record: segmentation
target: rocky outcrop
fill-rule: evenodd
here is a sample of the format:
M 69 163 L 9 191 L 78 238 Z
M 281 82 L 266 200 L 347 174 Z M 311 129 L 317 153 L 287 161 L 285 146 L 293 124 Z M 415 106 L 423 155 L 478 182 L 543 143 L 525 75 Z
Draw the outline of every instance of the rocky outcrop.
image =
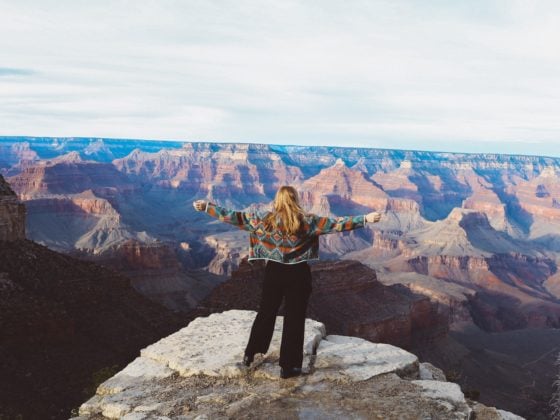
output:
M 340 158 L 333 166 L 322 170 L 319 174 L 306 180 L 301 186 L 303 205 L 311 211 L 320 214 L 324 214 L 323 197 L 327 197 L 330 213 L 341 215 L 353 214 L 357 211 L 365 212 L 375 210 L 381 211 L 386 208 L 388 200 L 387 194 L 367 178 L 363 172 L 347 167 Z
M 0 140 L 0 173 L 8 176 L 19 172 L 21 168 L 38 160 L 40 158 L 35 151 L 31 149 L 29 142 L 2 143 Z
M 25 239 L 25 207 L 19 200 L 8 184 L 0 174 L 0 241 L 11 241 Z
M 379 275 L 380 281 L 386 285 L 400 284 L 405 286 L 415 293 L 428 297 L 433 302 L 437 303 L 437 308 L 439 313 L 449 320 L 450 324 L 474 323 L 471 314 L 470 301 L 476 294 L 475 288 L 461 285 L 451 281 L 445 281 L 441 279 L 413 272 L 385 272 Z
M 522 419 L 514 414 L 472 402 L 466 398 L 457 384 L 445 381 L 443 373 L 429 364 L 420 364 L 416 356 L 392 345 L 373 343 L 359 338 L 336 335 L 326 335 L 324 325 L 311 319 L 306 319 L 304 349 L 304 372 L 302 376 L 278 382 L 279 369 L 278 362 L 283 317 L 278 317 L 270 348 L 266 355 L 258 354 L 250 369 L 244 368 L 240 362 L 255 313 L 251 311 L 230 310 L 194 320 L 185 328 L 142 350 L 137 358 L 124 369 L 100 385 L 95 396 L 80 406 L 78 420 L 102 418 L 145 419 L 157 417 L 190 419 L 251 417 L 256 418 L 318 418 L 333 419 L 343 418 L 370 419 L 373 414 L 380 418 L 425 418 L 468 419 L 473 417 L 491 419 Z
M 364 250 L 347 254 L 344 258 L 355 258 L 377 268 L 381 263 L 394 279 L 404 277 L 404 273 L 409 272 L 409 277 L 401 282 L 411 290 L 423 294 L 438 302 L 443 313 L 447 313 L 452 322 L 473 322 L 485 330 L 496 331 L 533 327 L 544 328 L 555 327 L 560 321 L 560 305 L 554 292 L 554 276 L 557 271 L 557 263 L 526 243 L 510 237 L 507 233 L 495 230 L 491 225 L 487 214 L 472 210 L 456 208 L 444 220 L 428 223 L 424 227 L 404 233 L 397 230 L 385 230 L 375 231 L 372 246 Z M 453 289 L 459 286 L 470 292 L 460 294 L 458 299 Z M 440 284 L 435 286 L 439 278 Z
M 405 233 L 423 228 L 427 226 L 427 222 L 421 215 L 419 205 L 412 200 L 399 198 L 392 198 L 389 199 L 386 211 L 382 215 L 380 222 L 369 226 L 373 229 L 401 235 Z
M 213 257 L 208 265 L 208 271 L 218 275 L 225 275 L 229 276 L 238 268 L 242 258 L 247 257 L 248 253 L 248 235 L 246 231 L 234 230 L 219 234 L 210 235 L 205 238 L 205 242 L 214 252 Z
M 112 164 L 89 161 L 84 161 L 76 151 L 60 156 L 51 160 L 39 161 L 35 164 L 26 166 L 19 174 L 9 178 L 12 187 L 22 200 L 26 200 L 50 194 L 74 194 L 89 190 L 99 191 L 115 189 L 122 193 L 133 190 L 135 187 L 125 175 L 117 170 Z
M 551 230 L 556 232 L 560 227 L 560 170 L 556 167 L 551 165 L 542 169 L 541 173 L 537 176 L 528 180 L 520 180 L 516 183 L 511 185 L 507 185 L 505 189 L 509 195 L 510 205 L 514 211 L 518 222 L 531 238 L 537 238 L 550 234 Z
M 493 228 L 497 230 L 506 230 L 508 222 L 506 215 L 506 205 L 501 200 L 498 195 L 493 189 L 493 185 L 482 177 L 476 174 L 471 168 L 458 171 L 458 177 L 462 182 L 470 187 L 471 191 L 471 195 L 462 202 L 462 208 L 471 209 L 486 215 Z
M 109 264 L 119 270 L 146 270 L 154 269 L 179 270 L 180 264 L 173 250 L 166 244 L 159 241 L 148 243 L 132 239 L 128 239 L 107 251 L 103 257 L 104 262 Z
M 554 296 L 546 290 L 544 283 L 551 273 L 550 261 L 539 261 L 528 256 L 507 255 L 495 255 L 489 258 L 477 257 L 439 256 L 415 257 L 407 261 L 415 272 L 447 281 L 452 280 L 472 289 L 473 293 L 469 297 L 469 309 L 475 323 L 485 330 L 496 331 L 533 327 L 540 328 L 556 328 L 560 323 L 560 305 Z M 528 271 L 536 281 L 535 283 L 528 282 Z
M 125 158 L 114 160 L 114 164 L 121 172 L 171 188 L 177 188 L 204 197 L 225 203 L 237 205 L 254 201 L 265 201 L 271 199 L 280 185 L 297 183 L 303 178 L 300 169 L 285 163 L 282 157 L 265 145 L 238 144 L 187 143 L 180 149 L 164 149 L 156 153 L 147 153 L 137 150 Z
M 28 236 L 38 242 L 58 251 L 70 253 L 82 253 L 88 256 L 102 256 L 107 259 L 109 253 L 114 256 L 118 247 L 124 244 L 133 242 L 144 245 L 148 250 L 157 247 L 158 241 L 145 231 L 139 232 L 135 231 L 128 225 L 123 223 L 121 215 L 108 199 L 100 197 L 90 190 L 77 194 L 50 194 L 25 201 L 27 212 L 27 226 Z M 123 252 L 123 256 L 128 255 Z
M 428 275 L 438 278 L 444 278 L 453 279 L 460 282 L 468 283 L 470 279 L 473 279 L 473 284 L 478 279 L 482 277 L 486 274 L 490 277 L 489 267 L 485 258 L 481 257 L 464 256 L 442 255 L 435 255 L 433 256 L 417 256 L 408 260 L 408 264 L 412 267 L 414 271 L 421 274 Z
M 321 262 L 311 265 L 313 288 L 308 307 L 307 315 L 324 323 L 329 333 L 334 334 L 354 335 L 365 339 L 393 344 L 409 348 L 444 337 L 448 328 L 448 321 L 438 313 L 437 307 L 431 304 L 428 298 L 413 293 L 400 285 L 389 287 L 384 286 L 376 280 L 375 271 L 355 261 L 338 261 L 336 262 Z M 240 309 L 257 310 L 260 300 L 261 284 L 264 274 L 264 264 L 256 262 L 250 264 L 244 261 L 237 271 L 233 272 L 231 278 L 213 290 L 207 298 L 203 300 L 191 316 L 203 316 L 228 309 Z M 282 306 L 279 313 L 283 314 L 284 309 Z
M 103 139 L 94 139 L 84 148 L 82 153 L 89 159 L 101 162 L 110 162 L 115 159 L 115 155 L 109 146 L 105 142 Z
M 71 202 L 86 213 L 94 215 L 117 215 L 118 213 L 111 203 L 106 199 L 95 195 L 95 193 L 91 190 L 86 190 L 81 193 L 75 195 L 69 196 Z
M 153 242 L 145 242 L 129 239 L 114 246 L 100 255 L 94 255 L 90 253 L 76 252 L 72 254 L 82 259 L 90 260 L 115 270 L 129 278 L 132 287 L 147 298 L 171 310 L 185 314 L 192 310 L 215 287 L 224 280 L 224 276 L 219 276 L 204 270 L 190 269 L 185 269 L 183 265 L 185 259 L 193 256 L 183 255 L 184 249 L 174 249 L 172 244 L 159 241 Z

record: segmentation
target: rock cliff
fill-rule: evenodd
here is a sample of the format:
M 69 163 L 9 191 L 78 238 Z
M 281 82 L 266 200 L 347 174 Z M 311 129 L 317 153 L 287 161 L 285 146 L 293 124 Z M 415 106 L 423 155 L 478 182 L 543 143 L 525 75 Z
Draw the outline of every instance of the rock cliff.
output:
M 109 163 L 103 163 L 92 161 L 84 161 L 76 151 L 48 160 L 41 160 L 24 168 L 22 172 L 9 178 L 11 184 L 20 197 L 25 200 L 48 194 L 69 194 L 78 193 L 88 190 L 116 189 L 121 192 L 133 190 L 134 186 L 126 176 Z
M 272 198 L 278 187 L 285 183 L 299 182 L 302 178 L 300 169 L 285 163 L 278 154 L 265 145 L 239 144 L 185 143 L 181 149 L 164 149 L 156 153 L 147 153 L 136 150 L 128 156 L 114 161 L 114 165 L 123 173 L 167 187 L 180 189 L 195 194 L 200 198 L 205 197 L 225 203 L 238 205 L 250 201 L 267 201 Z
M 359 338 L 326 334 L 324 324 L 306 318 L 303 375 L 285 380 L 279 379 L 278 359 L 283 317 L 278 317 L 269 351 L 264 355 L 258 354 L 249 369 L 239 363 L 255 315 L 254 311 L 232 310 L 195 319 L 185 328 L 141 350 L 140 355 L 124 369 L 100 385 L 96 395 L 81 405 L 76 420 L 115 418 L 142 420 L 151 418 L 170 419 L 238 418 L 311 418 L 332 419 L 349 418 L 360 419 L 383 418 L 507 419 L 512 420 L 522 418 L 509 412 L 481 405 L 466 398 L 458 385 L 447 381 L 440 370 L 427 363 L 420 363 L 416 356 L 392 345 L 373 343 Z
M 355 214 L 357 212 L 365 213 L 373 210 L 382 211 L 387 207 L 388 195 L 381 189 L 368 179 L 364 173 L 355 169 L 348 168 L 340 158 L 332 167 L 324 169 L 317 175 L 306 180 L 301 186 L 304 206 L 312 212 L 324 214 L 323 210 L 324 205 L 321 200 L 323 196 L 327 196 L 330 212 L 337 215 Z
M 498 331 L 515 328 L 538 327 L 554 327 L 560 324 L 560 305 L 556 297 L 547 287 L 552 289 L 557 268 L 556 262 L 547 256 L 543 247 L 535 247 L 525 241 L 513 238 L 506 233 L 495 229 L 491 224 L 486 213 L 463 208 L 455 208 L 445 219 L 434 222 L 427 222 L 424 226 L 405 233 L 388 229 L 375 232 L 372 247 L 347 254 L 344 258 L 358 259 L 379 270 L 380 266 L 393 274 L 410 272 L 419 273 L 417 286 L 400 275 L 392 278 L 402 278 L 405 284 L 418 292 L 424 288 L 422 279 L 429 277 L 440 280 L 439 290 L 449 289 L 450 306 L 456 309 L 465 308 L 465 299 L 455 300 L 453 290 L 457 283 L 473 292 L 468 295 L 467 306 L 475 323 L 484 329 Z M 465 321 L 464 310 L 452 310 L 450 314 L 458 314 L 457 321 Z M 441 302 L 440 293 L 427 293 L 433 300 Z
M 356 261 L 327 261 L 311 264 L 313 288 L 308 307 L 307 315 L 324 323 L 329 333 L 358 336 L 365 339 L 383 342 L 409 348 L 444 337 L 448 328 L 448 320 L 438 312 L 437 305 L 431 303 L 428 297 L 418 295 L 399 285 L 388 287 L 378 282 L 375 271 Z M 191 317 L 202 316 L 229 309 L 258 310 L 263 276 L 264 264 L 257 262 L 250 264 L 244 261 L 228 280 L 216 287 L 199 305 L 192 313 Z M 278 313 L 283 314 L 283 305 Z
M 25 208 L 3 177 L 0 174 L 0 241 L 12 241 L 21 239 L 25 239 Z
M 0 142 L 0 174 L 9 175 L 12 173 L 18 172 L 22 167 L 39 159 L 39 157 L 35 151 L 31 149 L 29 142 L 3 143 Z
M 187 324 L 184 319 L 144 297 L 133 289 L 128 278 L 93 263 L 80 261 L 26 240 L 0 242 L 0 382 L 0 417 L 34 419 L 68 419 L 71 409 L 94 391 L 90 388 L 96 384 L 97 378 L 126 365 L 141 348 Z
M 172 310 L 185 313 L 191 310 L 218 284 L 223 281 L 223 277 L 201 270 L 185 270 L 180 259 L 182 250 L 174 249 L 169 245 L 161 242 L 149 243 L 130 240 L 120 244 L 99 257 L 88 255 L 80 254 L 81 258 L 90 259 L 116 270 L 130 279 L 133 288 L 152 300 Z

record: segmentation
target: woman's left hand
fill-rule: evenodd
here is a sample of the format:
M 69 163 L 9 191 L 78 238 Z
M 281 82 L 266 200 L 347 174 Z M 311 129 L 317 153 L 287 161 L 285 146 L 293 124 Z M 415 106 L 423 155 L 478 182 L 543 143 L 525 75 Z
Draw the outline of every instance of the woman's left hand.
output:
M 381 214 L 377 212 L 371 212 L 365 216 L 365 219 L 367 223 L 375 223 L 379 222 L 381 218 Z
M 193 207 L 194 207 L 196 211 L 204 211 L 206 208 L 206 204 L 207 204 L 205 200 L 197 200 L 193 202 Z

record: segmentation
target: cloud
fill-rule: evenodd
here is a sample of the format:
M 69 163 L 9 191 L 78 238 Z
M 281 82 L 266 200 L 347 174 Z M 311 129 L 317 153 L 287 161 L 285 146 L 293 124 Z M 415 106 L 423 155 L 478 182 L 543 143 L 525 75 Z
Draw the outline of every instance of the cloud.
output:
M 0 117 L 3 122 L 3 134 L 115 137 L 328 144 L 458 150 L 486 145 L 493 153 L 513 142 L 528 153 L 536 149 L 531 144 L 539 144 L 544 153 L 558 155 L 560 100 L 560 59 L 555 41 L 560 38 L 560 2 L 488 1 L 455 2 L 439 1 L 281 1 L 136 1 L 4 0 L 0 24 L 0 49 L 11 70 L 35 69 L 24 77 L 0 77 Z M 0 76 L 16 74 L 0 70 Z
M 5 76 L 27 76 L 32 75 L 35 73 L 34 71 L 29 69 L 13 68 L 0 67 L 0 77 Z

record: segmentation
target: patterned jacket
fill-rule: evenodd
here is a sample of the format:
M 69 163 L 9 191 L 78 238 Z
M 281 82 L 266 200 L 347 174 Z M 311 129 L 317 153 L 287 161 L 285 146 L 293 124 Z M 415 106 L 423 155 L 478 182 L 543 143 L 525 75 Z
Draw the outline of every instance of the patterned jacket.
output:
M 264 259 L 271 260 L 287 264 L 292 264 L 310 260 L 318 259 L 319 243 L 319 235 L 356 229 L 365 226 L 365 215 L 332 218 L 316 216 L 311 214 L 305 216 L 301 232 L 297 235 L 289 235 L 280 228 L 273 231 L 266 231 L 264 221 L 267 213 L 260 215 L 255 212 L 245 212 L 230 210 L 208 202 L 205 211 L 211 216 L 249 232 L 249 260 Z

